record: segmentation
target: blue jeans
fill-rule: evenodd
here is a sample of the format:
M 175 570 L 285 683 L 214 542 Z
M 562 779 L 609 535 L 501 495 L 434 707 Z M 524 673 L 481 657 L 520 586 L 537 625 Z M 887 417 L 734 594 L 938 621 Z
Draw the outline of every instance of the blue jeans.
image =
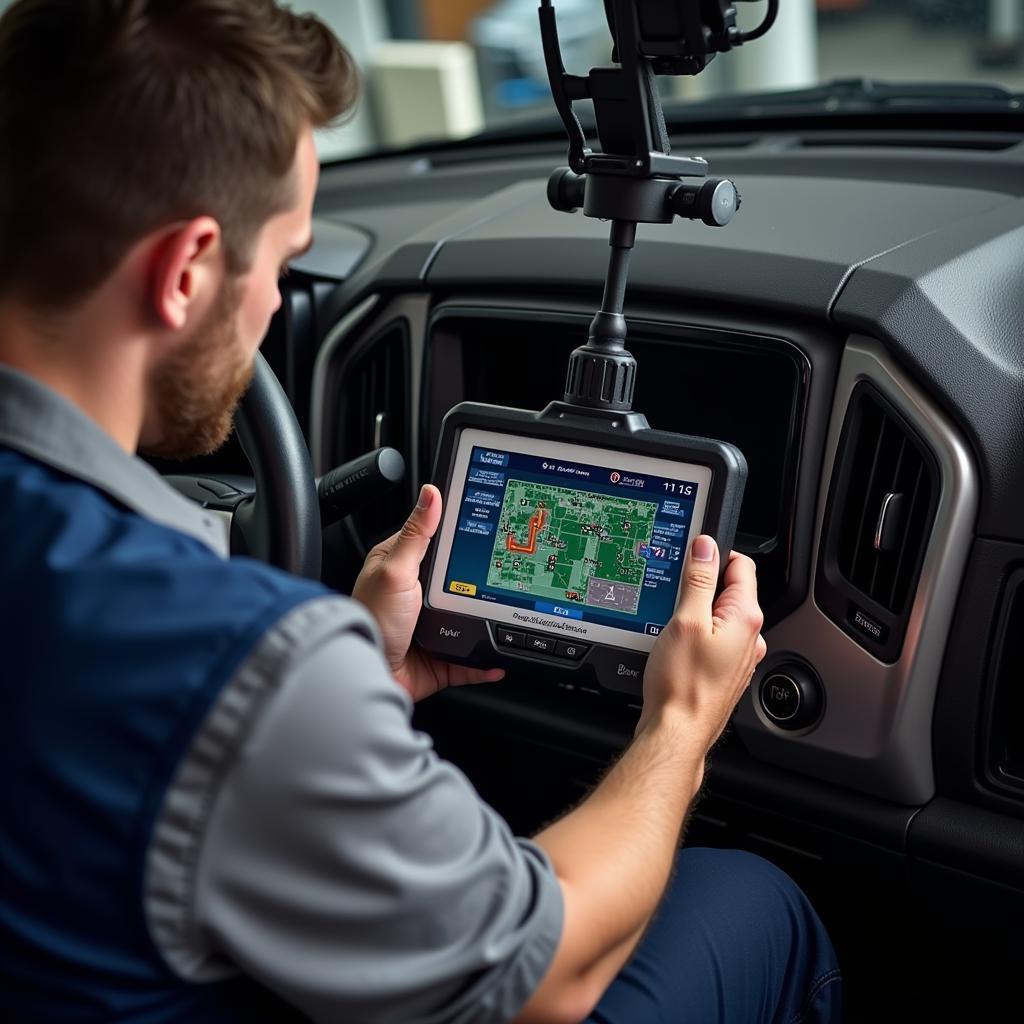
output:
M 676 872 L 654 921 L 633 957 L 606 992 L 586 1024 L 814 1024 L 841 1020 L 841 978 L 832 946 L 823 925 L 804 894 L 787 875 L 763 859 L 739 850 L 685 849 L 678 858 Z

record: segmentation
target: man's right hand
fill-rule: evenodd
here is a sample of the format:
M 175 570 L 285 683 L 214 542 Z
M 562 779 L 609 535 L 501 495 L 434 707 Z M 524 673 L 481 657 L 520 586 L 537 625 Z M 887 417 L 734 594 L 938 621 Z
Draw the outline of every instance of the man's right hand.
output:
M 731 553 L 724 576 L 724 589 L 715 600 L 719 568 L 718 548 L 710 537 L 698 537 L 693 543 L 678 610 L 655 644 L 644 677 L 644 707 L 634 742 L 596 790 L 580 806 L 534 838 L 551 859 L 563 892 L 564 922 L 561 940 L 547 975 L 518 1018 L 519 1024 L 573 1024 L 585 1018 L 635 949 L 664 892 L 689 804 L 701 786 L 706 753 L 721 733 L 764 651 L 753 561 Z
M 748 557 L 732 551 L 726 568 L 722 593 L 714 600 L 720 568 L 717 545 L 711 537 L 703 535 L 694 540 L 679 607 L 652 650 L 644 678 L 644 708 L 636 733 L 640 734 L 652 717 L 667 708 L 678 708 L 688 725 L 694 742 L 706 752 L 722 732 L 767 648 L 760 632 L 764 618 L 757 601 L 755 563 Z

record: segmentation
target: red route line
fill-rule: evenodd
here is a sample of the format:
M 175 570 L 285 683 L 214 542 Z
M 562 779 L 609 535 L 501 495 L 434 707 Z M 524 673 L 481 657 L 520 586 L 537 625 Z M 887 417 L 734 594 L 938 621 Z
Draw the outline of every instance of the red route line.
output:
M 506 535 L 506 547 L 509 552 L 522 553 L 531 555 L 535 553 L 537 536 L 543 528 L 547 509 L 537 508 L 529 521 L 529 539 L 526 545 L 520 545 L 513 537 L 511 533 Z

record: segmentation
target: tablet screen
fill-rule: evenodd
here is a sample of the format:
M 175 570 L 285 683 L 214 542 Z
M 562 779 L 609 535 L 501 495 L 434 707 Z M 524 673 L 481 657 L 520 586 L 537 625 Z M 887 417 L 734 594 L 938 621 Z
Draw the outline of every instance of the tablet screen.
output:
M 706 467 L 595 447 L 509 436 L 490 431 L 464 430 L 460 437 L 428 594 L 430 606 L 524 627 L 537 627 L 581 639 L 647 650 L 675 609 L 690 540 L 700 532 L 712 472 Z

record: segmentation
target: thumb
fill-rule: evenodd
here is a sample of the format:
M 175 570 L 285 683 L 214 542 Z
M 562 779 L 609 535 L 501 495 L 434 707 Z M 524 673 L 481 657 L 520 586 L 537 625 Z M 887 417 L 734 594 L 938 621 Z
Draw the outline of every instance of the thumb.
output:
M 431 485 L 424 485 L 420 493 L 418 503 L 395 538 L 388 554 L 388 561 L 401 571 L 411 576 L 417 575 L 430 542 L 436 531 L 441 517 L 442 501 L 440 493 L 437 488 Z
M 677 614 L 685 621 L 711 627 L 713 603 L 718 580 L 719 564 L 719 554 L 717 545 L 713 538 L 707 535 L 700 535 L 693 541 L 686 567 L 681 598 Z

